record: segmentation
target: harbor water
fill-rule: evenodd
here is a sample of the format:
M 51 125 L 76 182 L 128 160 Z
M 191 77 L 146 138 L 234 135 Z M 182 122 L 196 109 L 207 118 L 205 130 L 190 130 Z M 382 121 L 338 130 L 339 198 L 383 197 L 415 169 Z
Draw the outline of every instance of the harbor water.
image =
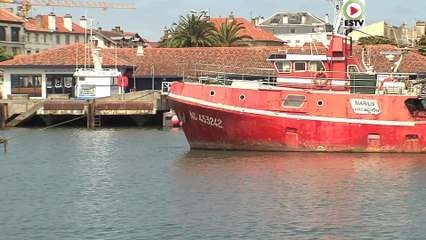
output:
M 93 130 L 69 127 L 47 129 L 19 128 L 0 130 L 0 135 L 10 139 L 6 153 L 0 145 L 0 239 L 7 239 L 424 239 L 426 235 L 426 154 L 347 154 L 190 151 L 182 130 L 169 128 L 101 128 Z

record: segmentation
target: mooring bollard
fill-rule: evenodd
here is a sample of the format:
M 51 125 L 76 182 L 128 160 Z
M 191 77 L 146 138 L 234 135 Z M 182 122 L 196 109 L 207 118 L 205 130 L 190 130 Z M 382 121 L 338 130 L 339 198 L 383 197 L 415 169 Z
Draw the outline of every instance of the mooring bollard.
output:
M 6 137 L 0 137 L 0 144 L 3 144 L 4 148 L 4 151 L 7 152 L 7 148 L 8 140 Z

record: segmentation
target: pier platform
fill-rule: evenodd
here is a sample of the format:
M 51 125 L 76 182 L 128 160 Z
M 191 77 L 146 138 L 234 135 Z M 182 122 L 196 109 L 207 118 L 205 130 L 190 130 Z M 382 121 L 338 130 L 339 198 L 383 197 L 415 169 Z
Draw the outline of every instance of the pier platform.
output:
M 162 125 L 162 113 L 170 111 L 167 96 L 162 95 L 160 90 L 147 90 L 143 91 L 132 92 L 122 95 L 115 95 L 110 97 L 91 100 L 80 100 L 72 99 L 62 96 L 53 96 L 48 99 L 14 99 L 0 100 L 0 118 L 2 127 L 10 127 L 32 125 L 36 122 L 41 120 L 45 126 L 50 126 L 58 123 L 75 119 L 86 119 L 85 124 L 89 127 L 97 127 L 102 126 L 103 119 L 108 119 L 109 122 L 119 123 L 124 119 L 131 122 L 135 125 L 142 126 L 149 122 L 158 121 L 158 125 Z

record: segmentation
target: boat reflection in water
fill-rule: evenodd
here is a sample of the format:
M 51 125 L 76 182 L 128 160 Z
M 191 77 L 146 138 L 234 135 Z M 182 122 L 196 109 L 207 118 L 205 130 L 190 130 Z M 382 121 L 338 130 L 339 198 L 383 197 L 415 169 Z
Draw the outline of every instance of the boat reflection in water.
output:
M 420 226 L 425 223 L 424 200 L 426 196 L 426 163 L 424 155 L 380 154 L 276 153 L 241 152 L 190 151 L 176 162 L 176 176 L 178 196 L 182 199 L 183 223 L 188 225 L 201 224 L 204 230 L 216 233 L 215 229 L 221 228 L 235 238 L 249 238 L 255 236 L 274 239 L 286 237 L 327 238 L 340 239 L 370 237 L 401 238 L 425 236 L 426 231 Z

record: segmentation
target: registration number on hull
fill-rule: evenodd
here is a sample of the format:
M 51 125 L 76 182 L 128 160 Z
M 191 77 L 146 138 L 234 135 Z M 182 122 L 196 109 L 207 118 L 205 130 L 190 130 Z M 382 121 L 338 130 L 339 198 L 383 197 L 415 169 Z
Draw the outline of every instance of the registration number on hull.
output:
M 223 128 L 222 124 L 222 120 L 218 118 L 213 118 L 213 117 L 201 114 L 198 114 L 194 112 L 189 111 L 189 114 L 192 120 L 197 121 L 199 121 L 207 125 L 219 128 Z

